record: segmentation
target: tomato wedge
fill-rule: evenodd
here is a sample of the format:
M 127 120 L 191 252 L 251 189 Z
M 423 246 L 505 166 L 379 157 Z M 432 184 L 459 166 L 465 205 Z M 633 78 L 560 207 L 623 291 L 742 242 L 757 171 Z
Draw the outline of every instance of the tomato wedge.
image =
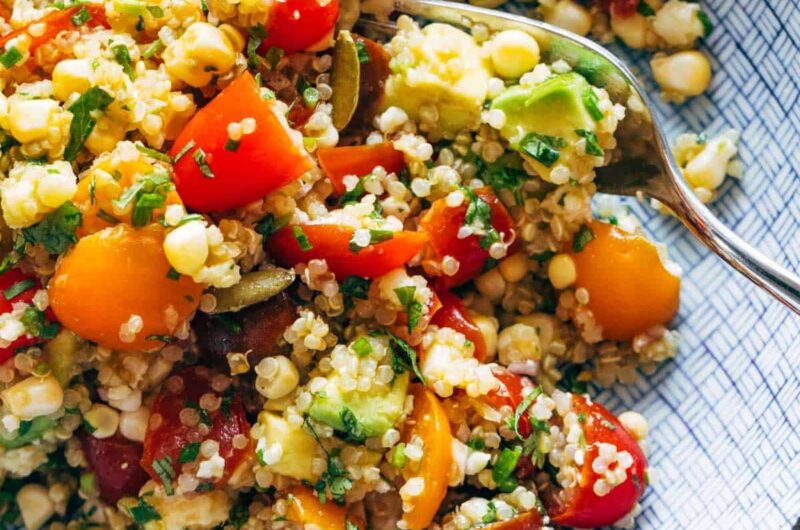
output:
M 453 276 L 442 276 L 442 287 L 449 288 L 462 284 L 480 275 L 489 256 L 488 250 L 482 248 L 477 234 L 462 239 L 458 239 L 458 233 L 464 222 L 468 206 L 469 199 L 465 199 L 461 206 L 453 207 L 447 205 L 445 197 L 435 201 L 419 221 L 419 228 L 430 236 L 430 241 L 423 258 L 441 262 L 446 255 L 457 259 L 459 263 L 458 271 Z M 491 224 L 504 241 L 515 240 L 507 254 L 512 254 L 517 245 L 516 233 L 513 220 L 508 212 L 489 187 L 474 190 L 475 195 L 488 204 L 491 209 Z
M 482 399 L 494 408 L 498 410 L 504 406 L 508 406 L 514 411 L 522 401 L 525 394 L 525 390 L 533 386 L 529 379 L 513 373 L 506 369 L 501 367 L 496 367 L 492 372 L 495 377 L 500 383 L 499 387 L 493 390 Z M 521 436 L 525 438 L 531 434 L 531 427 L 528 412 L 525 412 L 520 418 L 518 425 L 518 429 Z
M 42 287 L 38 279 L 15 268 L 7 271 L 0 276 L 0 314 L 11 313 L 16 303 L 32 304 L 33 298 L 37 291 Z M 5 347 L 0 347 L 0 363 L 4 362 L 12 357 L 17 349 L 44 342 L 42 338 L 25 333 Z M 49 307 L 44 313 L 45 323 L 54 321 L 55 317 Z
M 416 477 L 424 479 L 423 491 L 411 501 L 411 509 L 403 514 L 403 518 L 409 530 L 423 530 L 431 524 L 447 492 L 452 456 L 452 436 L 448 419 L 444 408 L 436 395 L 422 385 L 416 383 L 410 388 L 414 398 L 414 409 L 406 423 L 401 440 L 407 443 L 416 435 L 423 440 L 424 454 L 418 469 L 405 468 L 403 473 L 406 480 Z
M 517 516 L 510 520 L 494 523 L 484 527 L 484 530 L 538 530 L 544 527 L 541 514 L 535 510 Z
M 65 9 L 51 12 L 40 19 L 32 22 L 21 28 L 0 37 L 0 48 L 4 49 L 11 40 L 23 34 L 27 34 L 31 40 L 29 50 L 32 56 L 38 47 L 54 39 L 61 31 L 73 29 L 76 27 L 71 20 L 79 11 L 84 10 L 88 12 L 89 18 L 84 25 L 109 27 L 105 14 L 105 10 L 103 4 L 82 4 Z M 36 26 L 35 34 L 29 30 L 32 26 Z M 39 31 L 40 26 L 43 30 Z
M 405 160 L 403 154 L 387 142 L 382 144 L 324 148 L 317 149 L 318 159 L 321 167 L 330 180 L 336 193 L 340 195 L 347 191 L 343 181 L 344 177 L 351 175 L 362 177 L 372 172 L 376 167 L 381 166 L 389 173 L 393 172 L 397 173 L 405 167 Z
M 174 165 L 174 181 L 181 199 L 191 209 L 204 212 L 221 211 L 245 205 L 294 180 L 311 168 L 311 161 L 294 143 L 273 111 L 270 102 L 262 99 L 256 81 L 249 72 L 245 72 L 228 86 L 207 105 L 195 114 L 178 136 L 170 152 L 173 158 L 179 153 L 183 154 Z M 228 142 L 228 123 L 240 122 L 246 118 L 254 118 L 256 123 L 255 133 L 243 135 L 235 150 Z
M 260 52 L 265 52 L 271 47 L 279 47 L 288 53 L 292 53 L 310 48 L 332 33 L 339 15 L 339 0 L 285 0 L 274 4 L 267 25 L 267 36 L 260 48 Z
M 586 417 L 583 428 L 587 446 L 584 463 L 579 470 L 578 484 L 572 488 L 561 493 L 547 496 L 543 499 L 552 521 L 560 525 L 588 528 L 608 526 L 619 520 L 632 511 L 636 502 L 643 493 L 646 486 L 646 459 L 637 442 L 612 413 L 597 403 L 590 403 L 581 395 L 572 395 L 572 406 L 575 413 Z M 592 490 L 599 476 L 592 469 L 593 462 L 598 456 L 599 446 L 602 443 L 614 445 L 618 452 L 626 451 L 633 458 L 633 464 L 628 468 L 626 480 L 614 487 L 605 496 L 599 496 Z
M 449 291 L 441 291 L 436 294 L 441 302 L 441 307 L 431 320 L 431 323 L 441 327 L 448 327 L 463 334 L 469 340 L 473 343 L 475 347 L 474 354 L 475 358 L 482 362 L 485 358 L 487 353 L 485 341 L 479 327 L 474 322 L 460 299 Z
M 94 472 L 98 491 L 101 499 L 110 504 L 115 504 L 120 498 L 128 496 L 137 496 L 140 489 L 149 478 L 140 465 L 143 448 L 142 444 L 127 439 L 118 433 L 107 439 L 98 439 L 82 430 L 81 439 L 84 454 L 87 460 L 89 469 Z
M 310 526 L 322 530 L 341 530 L 347 528 L 346 523 L 350 523 L 360 530 L 365 528 L 364 522 L 358 518 L 349 514 L 346 507 L 330 502 L 321 503 L 316 493 L 306 487 L 295 487 L 290 490 L 288 498 L 291 499 L 287 509 L 286 519 L 292 522 Z
M 391 57 L 382 44 L 359 35 L 354 35 L 355 42 L 362 46 L 370 60 L 360 64 L 360 78 L 358 106 L 351 122 L 352 125 L 369 125 L 381 107 L 383 100 L 385 83 L 391 73 L 389 65 Z
M 224 461 L 224 468 L 220 474 L 206 478 L 216 487 L 224 486 L 234 471 L 253 451 L 248 424 L 240 397 L 215 391 L 210 384 L 213 372 L 201 367 L 192 367 L 185 369 L 168 379 L 151 407 L 151 416 L 145 436 L 143 455 L 141 461 L 142 466 L 152 479 L 164 486 L 167 493 L 172 489 L 183 465 L 202 462 L 204 458 L 199 452 L 201 443 L 207 440 L 217 441 L 219 447 L 218 454 Z M 209 394 L 220 402 L 213 411 L 201 407 Z M 188 415 L 184 409 L 195 409 L 197 421 L 182 422 Z
M 349 243 L 355 231 L 351 228 L 329 224 L 286 226 L 272 235 L 266 243 L 266 249 L 281 265 L 289 267 L 315 259 L 325 259 L 330 269 L 340 280 L 352 275 L 368 278 L 373 278 L 381 276 L 396 268 L 403 266 L 421 251 L 428 238 L 423 233 L 406 231 L 396 232 L 392 238 L 366 247 L 355 253 L 349 249 Z M 298 240 L 304 236 L 307 250 L 303 250 Z

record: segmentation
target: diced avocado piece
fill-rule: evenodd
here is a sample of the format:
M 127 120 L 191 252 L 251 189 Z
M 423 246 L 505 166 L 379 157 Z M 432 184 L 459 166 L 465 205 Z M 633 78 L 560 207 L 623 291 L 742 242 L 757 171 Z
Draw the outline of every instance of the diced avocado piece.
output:
M 596 119 L 600 118 L 591 85 L 579 74 L 572 72 L 555 76 L 533 87 L 514 86 L 508 88 L 492 101 L 492 109 L 499 109 L 505 113 L 506 122 L 500 133 L 517 149 L 520 142 L 528 133 L 533 133 L 560 138 L 572 143 L 578 139 L 577 130 L 596 131 Z
M 43 416 L 39 416 L 30 421 L 23 421 L 17 431 L 15 437 L 7 438 L 0 434 L 0 446 L 9 449 L 15 449 L 31 443 L 42 437 L 46 431 L 55 425 L 55 421 Z
M 365 392 L 357 391 L 346 392 L 342 390 L 339 376 L 332 376 L 323 390 L 316 394 L 309 410 L 309 415 L 316 420 L 327 424 L 352 438 L 380 436 L 395 425 L 403 412 L 409 383 L 408 373 L 397 376 L 391 386 L 383 393 L 372 391 Z
M 282 449 L 282 454 L 280 460 L 269 467 L 272 472 L 299 480 L 315 481 L 317 477 L 313 471 L 312 462 L 317 452 L 317 442 L 309 432 L 302 426 L 290 424 L 280 416 L 267 412 L 262 412 L 259 416 L 259 423 L 263 424 L 264 440 L 263 445 L 260 441 L 258 445 L 267 448 L 277 443 Z
M 395 106 L 403 109 L 411 119 L 419 120 L 421 107 L 434 107 L 438 114 L 438 126 L 443 133 L 453 135 L 462 129 L 474 129 L 479 125 L 482 107 L 486 99 L 491 71 L 488 59 L 471 36 L 448 24 L 433 23 L 420 30 L 416 25 L 400 31 L 387 48 L 393 56 L 390 62 L 392 73 L 386 81 L 385 89 L 384 108 Z

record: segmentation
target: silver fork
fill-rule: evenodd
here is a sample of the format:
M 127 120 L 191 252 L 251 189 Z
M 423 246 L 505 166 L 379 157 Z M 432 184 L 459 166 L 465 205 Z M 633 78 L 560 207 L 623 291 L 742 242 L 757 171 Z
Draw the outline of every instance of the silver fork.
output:
M 531 34 L 539 43 L 543 60 L 550 62 L 563 59 L 595 85 L 606 88 L 613 101 L 625 104 L 631 95 L 638 96 L 645 107 L 633 125 L 627 117 L 621 125 L 622 136 L 618 138 L 618 155 L 611 164 L 597 170 L 596 185 L 601 193 L 654 198 L 669 207 L 697 238 L 731 266 L 795 312 L 800 314 L 800 278 L 794 273 L 779 265 L 743 240 L 718 220 L 687 186 L 666 141 L 662 127 L 653 117 L 647 97 L 637 80 L 621 60 L 596 43 L 560 28 L 535 20 L 503 12 L 439 0 L 393 0 L 394 11 L 433 22 L 442 22 L 466 28 L 482 23 L 491 30 L 518 29 Z M 395 29 L 393 24 L 361 17 L 357 26 L 377 33 L 392 34 Z

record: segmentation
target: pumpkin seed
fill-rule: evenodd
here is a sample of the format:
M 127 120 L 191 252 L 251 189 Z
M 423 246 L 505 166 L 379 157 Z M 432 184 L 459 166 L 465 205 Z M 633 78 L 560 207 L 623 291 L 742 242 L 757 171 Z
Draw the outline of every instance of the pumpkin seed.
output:
M 216 297 L 216 305 L 212 313 L 236 312 L 244 308 L 269 299 L 286 289 L 294 280 L 295 275 L 293 271 L 271 266 L 265 269 L 244 274 L 238 283 L 230 287 L 222 289 L 213 289 L 208 291 Z
M 332 114 L 332 121 L 337 130 L 342 130 L 349 124 L 357 108 L 359 99 L 360 71 L 360 64 L 357 47 L 349 31 L 341 31 L 337 38 L 334 50 L 331 78 L 332 93 L 331 100 L 333 109 Z

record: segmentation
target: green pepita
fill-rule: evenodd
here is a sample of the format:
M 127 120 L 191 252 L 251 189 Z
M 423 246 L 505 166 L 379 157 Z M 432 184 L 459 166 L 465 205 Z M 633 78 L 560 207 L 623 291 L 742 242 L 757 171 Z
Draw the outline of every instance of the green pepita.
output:
M 209 292 L 216 297 L 216 305 L 212 313 L 236 312 L 244 308 L 269 299 L 283 291 L 293 282 L 295 275 L 293 271 L 277 267 L 270 267 L 265 269 L 244 274 L 238 283 L 230 287 L 222 289 L 213 289 Z
M 331 102 L 333 107 L 332 116 L 333 123 L 337 130 L 342 130 L 349 124 L 357 108 L 359 99 L 360 71 L 360 64 L 357 46 L 349 31 L 341 31 L 337 38 L 334 50 L 331 80 L 332 91 Z

